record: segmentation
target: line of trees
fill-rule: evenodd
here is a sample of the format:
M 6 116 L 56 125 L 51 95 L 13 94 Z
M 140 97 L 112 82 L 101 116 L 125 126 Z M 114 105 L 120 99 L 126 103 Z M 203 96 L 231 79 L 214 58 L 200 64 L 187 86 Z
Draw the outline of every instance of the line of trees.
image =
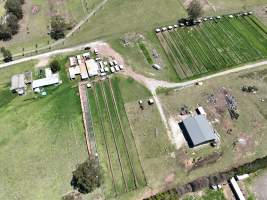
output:
M 24 0 L 7 0 L 5 4 L 6 14 L 1 24 L 0 25 L 0 40 L 6 41 L 12 39 L 12 36 L 16 34 L 18 32 L 19 28 L 19 19 L 20 21 L 23 17 L 23 13 L 22 6 L 24 4 Z
M 265 156 L 265 157 L 257 159 L 253 161 L 239 166 L 231 169 L 227 171 L 221 172 L 207 176 L 199 178 L 191 182 L 181 186 L 177 186 L 177 187 L 161 193 L 157 194 L 156 195 L 149 198 L 146 200 L 152 200 L 167 199 L 167 197 L 170 199 L 175 199 L 182 196 L 187 193 L 200 191 L 201 190 L 205 188 L 220 184 L 225 181 L 229 180 L 232 177 L 236 175 L 253 173 L 259 170 L 267 168 L 267 156 Z

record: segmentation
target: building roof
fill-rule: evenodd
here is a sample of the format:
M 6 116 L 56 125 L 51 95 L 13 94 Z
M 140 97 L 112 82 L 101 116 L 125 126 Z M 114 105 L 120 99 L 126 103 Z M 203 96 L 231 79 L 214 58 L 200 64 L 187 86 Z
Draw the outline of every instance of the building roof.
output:
M 81 74 L 81 71 L 79 66 L 74 66 L 76 67 L 70 67 L 69 70 L 70 78 L 73 79 L 75 78 L 75 75 Z
M 216 139 L 216 136 L 214 130 L 204 115 L 197 115 L 195 116 L 186 118 L 183 122 L 184 128 L 185 128 L 190 140 L 191 140 L 193 146 L 196 146 L 208 142 L 212 141 Z
M 15 74 L 17 75 L 13 75 L 11 78 L 11 86 L 10 90 L 14 90 L 21 89 L 25 88 L 26 84 L 25 86 L 25 75 L 23 74 Z
M 58 72 L 57 74 L 52 74 L 50 77 L 36 80 L 35 79 L 32 83 L 32 89 L 33 89 L 46 86 L 51 85 L 58 84 L 60 81 Z
M 80 73 L 81 71 L 80 75 L 81 73 L 81 79 L 87 79 L 88 78 L 88 74 L 85 63 L 82 61 L 82 63 L 81 61 L 79 65 L 80 67 Z
M 99 75 L 98 74 L 99 66 L 97 62 L 93 59 L 89 59 L 91 60 L 87 60 L 86 63 L 87 68 L 89 76 L 90 77 Z
M 74 66 L 77 65 L 77 58 L 75 57 L 70 57 L 69 60 L 70 62 L 70 66 Z

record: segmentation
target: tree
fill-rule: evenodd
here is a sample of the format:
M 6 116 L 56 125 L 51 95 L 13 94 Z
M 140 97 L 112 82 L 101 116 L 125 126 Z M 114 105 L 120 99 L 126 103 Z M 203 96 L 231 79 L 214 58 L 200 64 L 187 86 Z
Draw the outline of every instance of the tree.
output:
M 92 192 L 93 190 L 101 185 L 101 175 L 99 166 L 96 160 L 94 159 L 89 159 L 83 163 L 79 165 L 78 165 L 77 169 L 73 172 L 73 176 L 71 181 L 71 185 L 80 192 L 84 194 Z
M 50 64 L 51 71 L 54 73 L 56 73 L 56 72 L 60 71 L 60 65 L 58 61 L 57 60 L 53 60 Z
M 20 0 L 7 0 L 5 4 L 5 8 L 8 14 L 9 13 L 13 13 L 18 19 L 22 19 L 23 17 L 22 3 L 23 5 L 24 1 Z
M 4 47 L 0 47 L 2 48 L 0 50 L 3 55 L 4 59 L 3 58 L 4 62 L 8 62 L 12 61 L 12 55 L 10 51 Z
M 6 41 L 11 39 L 12 37 L 12 32 L 8 26 L 6 25 L 0 25 L 0 40 Z
M 189 5 L 187 9 L 187 10 L 189 17 L 189 18 L 194 19 L 196 19 L 201 16 L 202 12 L 202 7 L 201 3 L 197 0 L 192 0 Z
M 13 35 L 17 33 L 19 28 L 18 20 L 17 16 L 12 13 L 9 13 L 6 18 L 6 23 L 7 27 L 9 27 L 11 31 L 12 36 Z
M 66 31 L 67 27 L 67 25 L 64 18 L 58 15 L 53 17 L 52 16 L 51 23 L 51 30 L 50 34 L 51 38 L 55 39 L 53 40 L 59 40 L 57 39 L 63 38 L 65 37 L 65 33 L 64 32 Z

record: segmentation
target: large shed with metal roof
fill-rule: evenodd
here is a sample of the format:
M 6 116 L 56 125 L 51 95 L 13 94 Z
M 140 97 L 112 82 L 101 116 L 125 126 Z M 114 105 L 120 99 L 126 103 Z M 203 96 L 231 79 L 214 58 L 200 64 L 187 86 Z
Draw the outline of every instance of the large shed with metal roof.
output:
M 216 132 L 213 128 L 212 126 L 204 115 L 198 115 L 194 116 L 191 116 L 185 119 L 182 123 L 182 127 L 185 137 L 187 140 L 190 146 L 194 147 L 202 144 L 214 142 L 217 139 Z

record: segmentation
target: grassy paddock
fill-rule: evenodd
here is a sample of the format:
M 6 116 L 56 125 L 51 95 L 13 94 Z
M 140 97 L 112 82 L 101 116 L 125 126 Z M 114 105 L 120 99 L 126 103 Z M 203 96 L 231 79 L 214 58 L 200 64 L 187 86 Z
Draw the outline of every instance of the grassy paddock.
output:
M 20 97 L 11 94 L 9 90 L 10 80 L 11 75 L 28 70 L 34 71 L 33 65 L 37 62 L 30 62 L 24 63 L 0 70 L 0 86 L 1 100 L 3 95 L 9 99 L 0 105 L 0 124 L 1 128 L 0 141 L 0 177 L 0 199 L 6 199 L 10 200 L 21 199 L 34 200 L 55 199 L 59 199 L 68 192 L 72 191 L 70 184 L 72 173 L 78 163 L 82 162 L 88 157 L 84 140 L 81 112 L 78 90 L 75 83 L 70 83 L 65 73 L 64 69 L 65 59 L 61 60 L 61 77 L 64 83 L 57 87 L 52 86 L 46 89 L 48 96 L 42 98 L 28 91 L 26 96 Z

